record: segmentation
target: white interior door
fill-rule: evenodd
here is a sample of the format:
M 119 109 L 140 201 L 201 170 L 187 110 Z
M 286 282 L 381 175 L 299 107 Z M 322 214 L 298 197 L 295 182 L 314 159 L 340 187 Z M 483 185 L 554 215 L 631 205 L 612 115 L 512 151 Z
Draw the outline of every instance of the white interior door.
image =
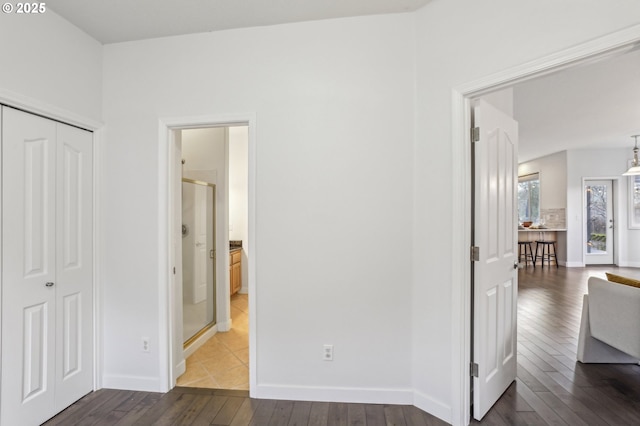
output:
M 92 261 L 92 138 L 90 133 L 3 106 L 2 152 L 2 343 L 1 424 L 40 424 L 92 390 L 93 386 Z
M 584 204 L 585 223 L 584 230 L 585 264 L 614 264 L 614 248 L 613 189 L 613 184 L 611 180 L 586 180 L 584 184 Z
M 517 123 L 510 117 L 483 101 L 479 101 L 474 110 L 474 126 L 479 128 L 480 136 L 474 147 L 474 223 L 474 246 L 479 247 L 479 258 L 474 263 L 474 291 L 473 362 L 478 365 L 478 374 L 473 380 L 473 414 L 475 419 L 480 420 L 516 378 L 517 260 L 517 211 L 516 207 L 517 169 Z

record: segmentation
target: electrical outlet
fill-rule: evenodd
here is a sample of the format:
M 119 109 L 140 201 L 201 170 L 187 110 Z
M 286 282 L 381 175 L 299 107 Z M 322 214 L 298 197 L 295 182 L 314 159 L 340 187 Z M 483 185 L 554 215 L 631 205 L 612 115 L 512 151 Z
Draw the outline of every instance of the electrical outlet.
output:
M 149 343 L 149 338 L 147 337 L 142 337 L 141 343 L 141 351 L 144 352 L 150 352 Z
M 333 345 L 327 344 L 325 344 L 323 348 L 323 360 L 328 361 L 333 361 Z

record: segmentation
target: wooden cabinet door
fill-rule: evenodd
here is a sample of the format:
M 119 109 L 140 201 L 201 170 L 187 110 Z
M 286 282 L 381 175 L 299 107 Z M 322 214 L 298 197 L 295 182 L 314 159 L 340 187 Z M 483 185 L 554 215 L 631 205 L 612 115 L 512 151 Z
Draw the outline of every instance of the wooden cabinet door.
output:
M 231 266 L 231 293 L 234 294 L 240 290 L 241 286 L 241 262 L 237 262 Z

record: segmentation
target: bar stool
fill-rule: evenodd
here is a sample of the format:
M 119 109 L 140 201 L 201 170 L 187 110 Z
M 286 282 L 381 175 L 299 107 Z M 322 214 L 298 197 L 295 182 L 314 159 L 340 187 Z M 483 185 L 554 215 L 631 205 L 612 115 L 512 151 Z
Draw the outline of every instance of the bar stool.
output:
M 524 256 L 525 266 L 528 266 L 528 262 L 530 261 L 535 269 L 536 258 L 533 256 L 532 245 L 532 241 L 518 241 L 519 252 L 518 259 L 519 264 Z
M 536 240 L 536 249 L 535 258 L 536 260 L 541 259 L 543 268 L 545 260 L 550 268 L 552 259 L 555 263 L 556 267 L 558 268 L 558 263 L 556 253 L 556 242 L 554 241 Z M 543 248 L 542 249 L 542 254 L 539 254 L 539 247 Z

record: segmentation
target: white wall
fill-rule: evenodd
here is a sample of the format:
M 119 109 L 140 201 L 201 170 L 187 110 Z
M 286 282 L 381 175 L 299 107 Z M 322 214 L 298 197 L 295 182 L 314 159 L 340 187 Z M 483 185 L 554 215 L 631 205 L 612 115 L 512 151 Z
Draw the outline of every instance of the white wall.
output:
M 519 164 L 518 169 L 518 175 L 523 176 L 535 173 L 539 173 L 540 183 L 540 209 L 555 209 L 567 207 L 567 152 L 560 152 Z
M 583 222 L 583 191 L 582 187 L 584 178 L 605 178 L 614 180 L 616 187 L 614 194 L 614 205 L 618 207 L 614 212 L 616 229 L 614 237 L 617 241 L 617 252 L 616 256 L 619 266 L 640 266 L 640 230 L 628 230 L 628 179 L 620 175 L 628 168 L 627 162 L 632 157 L 631 146 L 629 149 L 587 150 L 574 150 L 568 151 L 567 184 L 568 223 L 567 244 L 569 265 L 578 266 L 584 265 Z
M 237 126 L 228 128 L 229 141 L 229 240 L 240 240 L 243 242 L 242 261 L 242 285 L 240 293 L 248 293 L 248 257 L 250 250 L 248 238 L 248 127 L 244 126 Z
M 546 0 L 530 3 L 507 0 L 476 1 L 470 0 L 434 0 L 415 14 L 417 35 L 416 138 L 414 152 L 414 183 L 413 194 L 414 210 L 413 253 L 414 282 L 412 291 L 413 359 L 412 379 L 418 405 L 460 424 L 460 364 L 455 363 L 463 354 L 453 353 L 451 349 L 459 347 L 460 321 L 451 315 L 460 311 L 452 303 L 452 296 L 464 291 L 468 283 L 452 282 L 452 271 L 468 265 L 453 257 L 451 237 L 455 230 L 464 229 L 467 224 L 452 222 L 453 188 L 451 178 L 462 158 L 452 156 L 452 89 L 490 75 L 635 24 L 640 16 L 640 4 L 634 0 L 617 1 L 614 9 L 608 2 L 571 0 L 561 2 Z
M 40 106 L 47 106 L 51 109 L 61 110 L 62 115 L 75 115 L 97 121 L 101 120 L 102 84 L 102 46 L 96 41 L 77 28 L 50 10 L 43 14 L 29 15 L 8 14 L 0 13 L 0 96 L 8 95 L 28 102 L 33 100 Z
M 226 153 L 225 149 L 226 137 L 226 132 L 223 127 L 213 128 L 187 129 L 182 130 L 182 156 L 184 161 L 183 168 L 183 177 L 203 180 L 209 183 L 217 184 L 219 180 L 221 184 L 225 183 L 226 165 Z M 224 189 L 220 188 L 224 192 Z
M 257 395 L 411 402 L 411 218 L 414 76 L 412 15 L 395 15 L 323 21 L 176 37 L 105 46 L 104 65 L 104 116 L 109 125 L 105 179 L 111 182 L 105 207 L 109 236 L 105 256 L 106 330 L 105 374 L 111 385 L 160 390 L 161 356 L 153 342 L 161 336 L 157 298 L 164 285 L 159 282 L 159 264 L 160 204 L 159 165 L 158 118 L 241 113 L 256 114 L 256 228 L 255 232 L 257 341 Z M 327 343 L 335 346 L 334 362 L 322 361 L 322 346 Z M 143 355 L 138 348 L 141 335 L 151 336 L 151 352 Z
M 509 87 L 504 89 L 499 90 L 482 95 L 480 98 L 495 107 L 499 110 L 506 114 L 510 117 L 514 117 L 514 101 L 513 88 Z
M 321 21 L 111 45 L 104 48 L 104 121 L 108 123 L 103 212 L 105 223 L 103 265 L 105 316 L 105 377 L 114 385 L 157 390 L 164 367 L 156 345 L 163 327 L 157 301 L 161 298 L 159 236 L 161 230 L 162 154 L 158 149 L 158 117 L 235 113 L 256 113 L 257 191 L 256 233 L 259 394 L 266 395 L 294 389 L 302 399 L 312 390 L 326 388 L 326 398 L 378 397 L 387 401 L 413 387 L 416 404 L 444 418 L 459 423 L 454 366 L 457 330 L 452 327 L 452 295 L 462 283 L 451 283 L 452 269 L 461 267 L 451 255 L 451 233 L 465 224 L 452 222 L 452 185 L 449 179 L 454 162 L 451 145 L 451 88 L 637 23 L 640 4 L 634 0 L 619 0 L 613 9 L 609 3 L 595 0 L 541 1 L 529 4 L 510 1 L 434 0 L 414 14 Z M 100 119 L 100 45 L 49 12 L 41 18 L 16 21 L 13 14 L 0 16 L 0 88 L 94 118 Z M 334 343 L 337 357 L 332 363 L 319 361 L 323 343 Z M 151 352 L 145 355 L 138 350 L 142 334 L 151 337 Z M 45 74 L 39 66 L 44 58 L 52 64 Z

